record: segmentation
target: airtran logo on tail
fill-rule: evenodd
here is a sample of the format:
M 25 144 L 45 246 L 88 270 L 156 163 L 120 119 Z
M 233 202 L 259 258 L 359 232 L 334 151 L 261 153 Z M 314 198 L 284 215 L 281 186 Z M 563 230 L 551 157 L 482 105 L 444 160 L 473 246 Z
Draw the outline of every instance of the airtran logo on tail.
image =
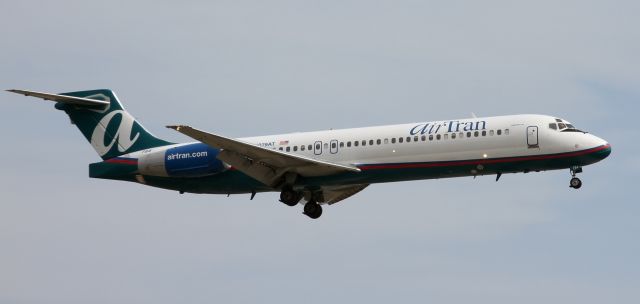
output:
M 119 152 L 125 152 L 135 144 L 141 134 L 138 131 L 132 139 L 133 128 L 135 120 L 130 114 L 122 110 L 115 110 L 103 116 L 93 131 L 91 138 L 91 144 L 101 157 L 103 156 L 111 150 L 113 146 L 117 144 L 117 148 Z M 116 132 L 113 136 L 109 144 L 105 146 L 105 136 L 106 128 L 114 117 L 119 114 L 122 118 Z

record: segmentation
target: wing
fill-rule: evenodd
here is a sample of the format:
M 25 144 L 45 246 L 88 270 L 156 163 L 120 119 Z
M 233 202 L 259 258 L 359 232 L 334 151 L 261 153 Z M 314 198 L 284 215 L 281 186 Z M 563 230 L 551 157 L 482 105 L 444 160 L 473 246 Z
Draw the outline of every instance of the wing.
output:
M 210 146 L 221 150 L 217 158 L 229 164 L 238 170 L 271 187 L 275 187 L 283 181 L 287 173 L 292 173 L 307 177 L 322 176 L 348 172 L 360 172 L 360 169 L 354 166 L 338 164 L 309 158 L 302 156 L 265 148 L 249 143 L 202 131 L 188 126 L 180 125 L 166 126 Z

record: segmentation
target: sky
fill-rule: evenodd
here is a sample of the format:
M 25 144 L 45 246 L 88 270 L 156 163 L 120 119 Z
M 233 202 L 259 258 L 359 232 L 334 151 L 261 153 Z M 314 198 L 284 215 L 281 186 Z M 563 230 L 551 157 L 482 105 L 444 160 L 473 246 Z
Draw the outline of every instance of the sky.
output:
M 88 178 L 87 164 L 99 161 L 99 156 L 51 102 L 0 92 L 0 135 L 0 303 L 240 303 L 263 302 L 294 303 L 362 302 L 513 303 L 638 303 L 640 283 L 640 208 L 635 187 L 640 168 L 637 117 L 640 94 L 640 1 L 332 1 L 0 1 L 0 88 L 59 92 L 103 88 L 114 89 L 127 109 L 157 136 L 181 143 L 190 139 L 163 126 L 179 123 L 234 137 L 461 118 L 526 113 L 548 114 L 564 118 L 611 143 L 613 152 L 608 159 L 583 169 L 581 190 L 569 189 L 569 170 L 505 175 L 496 183 L 494 176 L 444 179 L 372 185 L 354 197 L 324 209 L 323 217 L 314 221 L 301 214 L 301 208 L 278 203 L 278 193 L 224 196 L 185 194 L 128 183 Z

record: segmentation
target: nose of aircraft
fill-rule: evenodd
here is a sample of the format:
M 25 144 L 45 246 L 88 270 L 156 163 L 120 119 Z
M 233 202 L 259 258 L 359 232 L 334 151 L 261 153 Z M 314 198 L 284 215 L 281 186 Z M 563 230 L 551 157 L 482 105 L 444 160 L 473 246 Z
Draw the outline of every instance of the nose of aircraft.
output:
M 592 135 L 597 144 L 593 145 L 596 147 L 594 154 L 595 157 L 599 160 L 601 160 L 607 158 L 611 153 L 611 145 L 605 140 L 596 136 Z
M 611 153 L 611 148 L 610 144 L 607 143 L 606 145 L 602 147 L 602 150 L 596 151 L 594 155 L 598 160 L 602 160 L 608 157 Z

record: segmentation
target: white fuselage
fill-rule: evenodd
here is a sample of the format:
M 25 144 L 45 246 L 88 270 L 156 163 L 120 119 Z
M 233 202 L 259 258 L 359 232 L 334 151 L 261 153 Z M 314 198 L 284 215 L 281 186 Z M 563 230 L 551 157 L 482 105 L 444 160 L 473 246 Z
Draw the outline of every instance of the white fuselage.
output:
M 560 130 L 560 125 L 571 125 L 566 121 L 546 115 L 511 115 L 503 116 L 436 121 L 407 124 L 284 134 L 241 138 L 239 140 L 269 149 L 300 155 L 314 159 L 364 168 L 374 167 L 384 165 L 390 168 L 404 164 L 463 161 L 468 160 L 491 160 L 508 158 L 576 152 L 606 145 L 606 141 L 593 135 L 573 129 L 569 132 Z M 126 155 L 140 159 L 140 171 L 147 175 L 162 176 L 169 176 L 162 164 L 167 156 L 162 152 L 171 148 L 202 143 L 187 143 L 155 148 Z M 545 168 L 530 168 L 534 170 L 545 170 Z M 550 124 L 555 125 L 555 129 L 550 128 Z
M 358 165 L 367 164 L 383 164 L 464 160 L 486 158 L 498 158 L 560 153 L 577 151 L 604 145 L 606 141 L 588 133 L 578 132 L 562 132 L 548 128 L 550 123 L 556 123 L 556 118 L 542 115 L 514 115 L 493 117 L 451 120 L 395 125 L 286 134 L 244 138 L 240 139 L 261 146 L 337 163 Z M 537 141 L 526 130 L 533 131 L 532 127 L 536 127 Z

